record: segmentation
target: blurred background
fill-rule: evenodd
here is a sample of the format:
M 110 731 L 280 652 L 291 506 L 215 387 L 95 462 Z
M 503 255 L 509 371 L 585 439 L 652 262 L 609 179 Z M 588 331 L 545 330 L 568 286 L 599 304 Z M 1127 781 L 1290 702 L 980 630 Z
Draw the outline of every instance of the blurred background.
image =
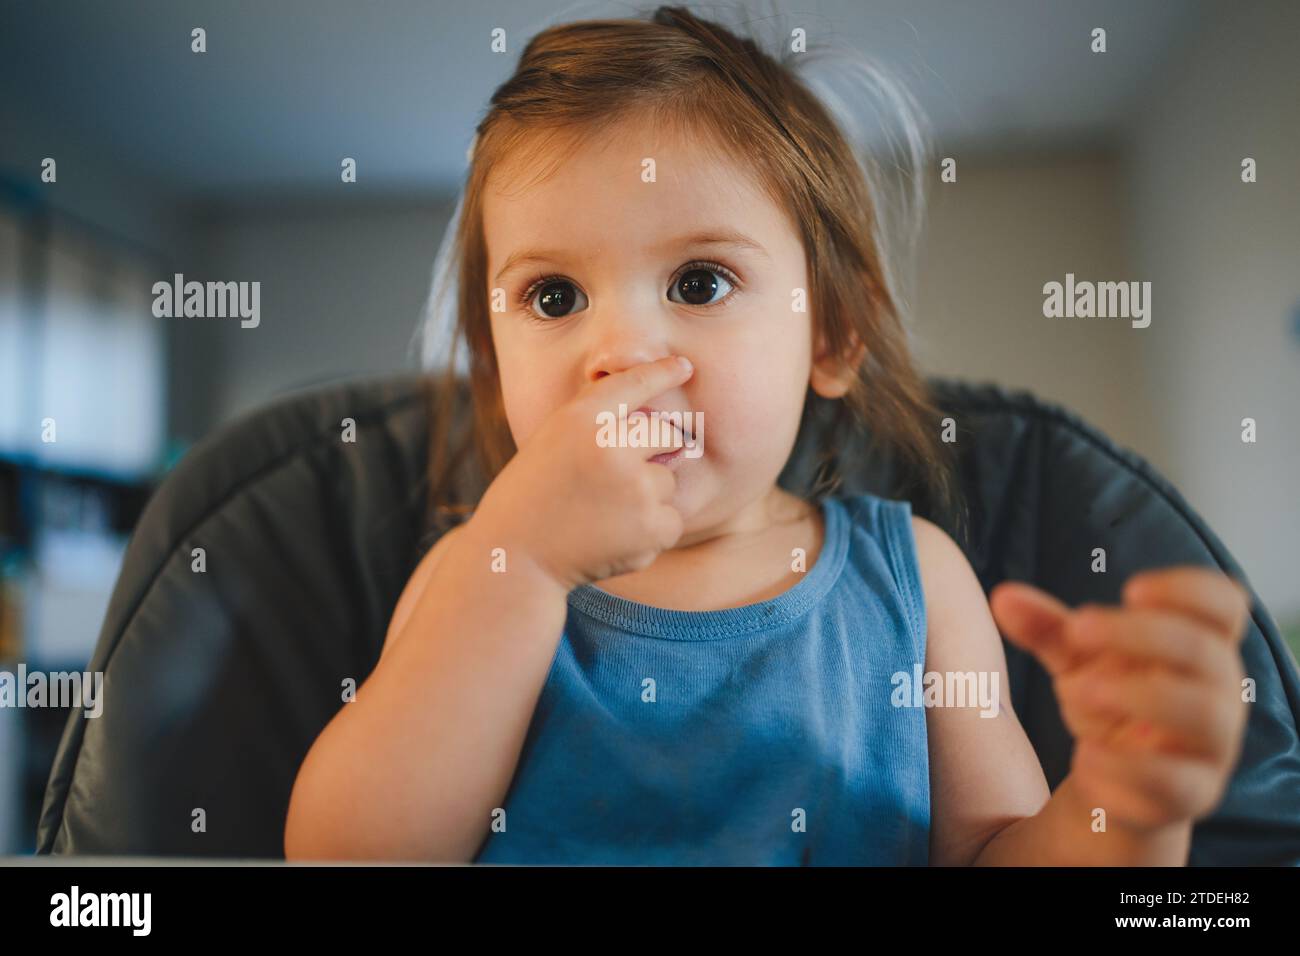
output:
M 466 169 L 465 152 L 492 90 L 508 76 L 527 37 L 552 21 L 640 12 L 634 5 L 316 0 L 235 2 L 0 0 L 0 670 L 81 670 L 89 659 L 133 522 L 156 484 L 196 439 L 284 393 L 337 380 L 416 369 L 412 340 L 424 306 L 432 263 Z M 918 354 L 925 371 L 1026 389 L 1069 407 L 1163 472 L 1226 543 L 1296 647 L 1300 604 L 1300 5 L 1292 2 L 871 2 L 776 3 L 815 45 L 825 33 L 874 55 L 907 83 L 932 123 L 937 153 L 915 305 Z M 31 853 L 40 801 L 66 710 L 0 708 L 0 853 Z M 1153 321 L 1143 330 L 1122 319 L 1044 319 L 1042 286 L 1070 274 L 1091 281 L 1150 281 Z M 178 273 L 188 280 L 260 281 L 261 325 L 243 329 L 238 320 L 154 318 L 152 286 Z M 509 39 L 506 55 L 489 52 L 490 31 L 501 26 Z M 939 181 L 937 160 L 957 159 L 957 182 Z M 193 28 L 206 30 L 206 53 L 191 51 Z M 356 159 L 356 182 L 341 181 L 343 158 Z M 1257 421 L 1257 442 L 1240 439 L 1245 417 Z M 42 442 L 43 420 L 57 421 L 57 443 Z M 1090 51 L 1096 27 L 1106 29 L 1106 53 Z M 1256 160 L 1257 182 L 1242 182 L 1243 159 Z

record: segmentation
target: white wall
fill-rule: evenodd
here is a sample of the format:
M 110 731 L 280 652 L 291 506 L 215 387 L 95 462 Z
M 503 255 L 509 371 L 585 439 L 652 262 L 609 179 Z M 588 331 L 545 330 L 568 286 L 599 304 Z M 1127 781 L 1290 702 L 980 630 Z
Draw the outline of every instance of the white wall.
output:
M 176 361 L 196 387 L 192 395 L 176 395 L 190 437 L 199 437 L 210 427 L 261 406 L 281 392 L 330 380 L 416 369 L 416 361 L 408 349 L 426 300 L 431 264 L 452 208 L 423 198 L 406 201 L 323 202 L 229 208 L 210 213 L 195 224 L 202 252 L 194 258 L 193 279 L 261 282 L 260 325 L 243 329 L 238 319 L 175 321 Z
M 1300 338 L 1296 328 L 1300 287 L 1300 3 L 1241 3 L 1211 6 L 1209 20 L 1149 94 L 1131 126 L 1134 148 L 1126 198 L 1135 236 L 1137 269 L 1154 284 L 1155 318 L 1140 337 L 1156 438 L 1154 458 L 1239 560 L 1267 606 L 1279 619 L 1300 615 Z M 1258 183 L 1246 184 L 1239 178 L 1243 156 L 1258 162 Z M 1241 419 L 1256 418 L 1258 442 L 1241 442 Z
M 1071 152 L 968 160 L 958 154 L 956 183 L 929 183 L 930 211 L 920 264 L 916 316 L 916 353 L 925 371 L 1026 389 L 1077 412 L 1120 444 L 1144 454 L 1153 442 L 1145 418 L 1132 412 L 1141 399 L 1143 377 L 1135 347 L 1141 332 L 1126 321 L 1110 319 L 1051 319 L 1043 317 L 1043 285 L 1072 273 L 1079 279 L 1120 281 L 1133 278 L 1122 204 L 1122 169 L 1114 152 Z

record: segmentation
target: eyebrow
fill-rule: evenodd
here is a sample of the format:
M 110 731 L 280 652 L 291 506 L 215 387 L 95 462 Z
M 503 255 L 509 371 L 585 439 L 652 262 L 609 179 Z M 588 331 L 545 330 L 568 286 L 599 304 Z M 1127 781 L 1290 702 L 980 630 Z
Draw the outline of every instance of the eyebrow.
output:
M 674 238 L 663 243 L 657 248 L 666 251 L 677 248 L 707 246 L 729 246 L 747 250 L 761 256 L 771 262 L 771 256 L 760 243 L 741 233 L 729 230 L 710 229 Z M 542 250 L 520 250 L 511 254 L 497 274 L 494 281 L 499 282 L 502 277 L 515 268 L 526 263 L 556 262 L 562 257 L 562 253 Z

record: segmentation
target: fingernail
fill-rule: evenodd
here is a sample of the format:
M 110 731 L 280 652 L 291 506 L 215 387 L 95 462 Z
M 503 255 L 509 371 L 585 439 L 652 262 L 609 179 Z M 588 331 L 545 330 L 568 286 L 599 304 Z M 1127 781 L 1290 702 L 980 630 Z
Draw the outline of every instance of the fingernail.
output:
M 678 361 L 682 366 L 684 370 L 688 372 L 693 371 L 693 365 L 687 357 L 683 356 L 677 356 Z

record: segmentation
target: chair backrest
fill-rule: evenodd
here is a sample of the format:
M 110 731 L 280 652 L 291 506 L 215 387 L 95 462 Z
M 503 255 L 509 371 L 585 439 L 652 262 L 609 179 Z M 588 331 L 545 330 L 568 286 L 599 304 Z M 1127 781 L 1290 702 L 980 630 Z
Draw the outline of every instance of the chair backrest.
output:
M 197 445 L 163 481 L 135 528 L 89 667 L 105 674 L 101 717 L 71 715 L 56 753 L 37 833 L 37 853 L 282 858 L 283 827 L 294 777 L 313 740 L 343 704 L 344 681 L 360 686 L 377 662 L 393 607 L 429 542 L 424 523 L 430 404 L 418 375 L 328 386 L 284 398 L 219 430 Z M 1025 393 L 938 379 L 931 382 L 956 427 L 962 484 L 970 507 L 970 533 L 964 547 L 986 591 L 1003 579 L 1029 580 L 1068 602 L 1116 602 L 1123 581 L 1137 569 L 1183 563 L 1218 567 L 1246 581 L 1234 560 L 1179 494 L 1144 462 L 1068 412 Z M 1257 598 L 1242 653 L 1257 690 L 1241 759 L 1221 807 L 1194 828 L 1191 864 L 1300 864 L 1300 685 L 1295 662 Z M 1008 643 L 1009 684 L 1016 708 L 1053 788 L 1068 771 L 1072 741 L 1059 716 L 1050 680 L 1034 660 Z M 889 493 L 894 469 L 863 432 L 839 450 L 845 492 Z M 806 489 L 813 478 L 817 428 L 832 406 L 810 394 L 809 422 L 780 480 L 790 490 Z M 947 527 L 952 519 L 917 501 L 914 509 Z M 1092 572 L 1093 548 L 1105 548 L 1107 572 Z M 353 441 L 345 440 L 345 418 L 354 422 Z

